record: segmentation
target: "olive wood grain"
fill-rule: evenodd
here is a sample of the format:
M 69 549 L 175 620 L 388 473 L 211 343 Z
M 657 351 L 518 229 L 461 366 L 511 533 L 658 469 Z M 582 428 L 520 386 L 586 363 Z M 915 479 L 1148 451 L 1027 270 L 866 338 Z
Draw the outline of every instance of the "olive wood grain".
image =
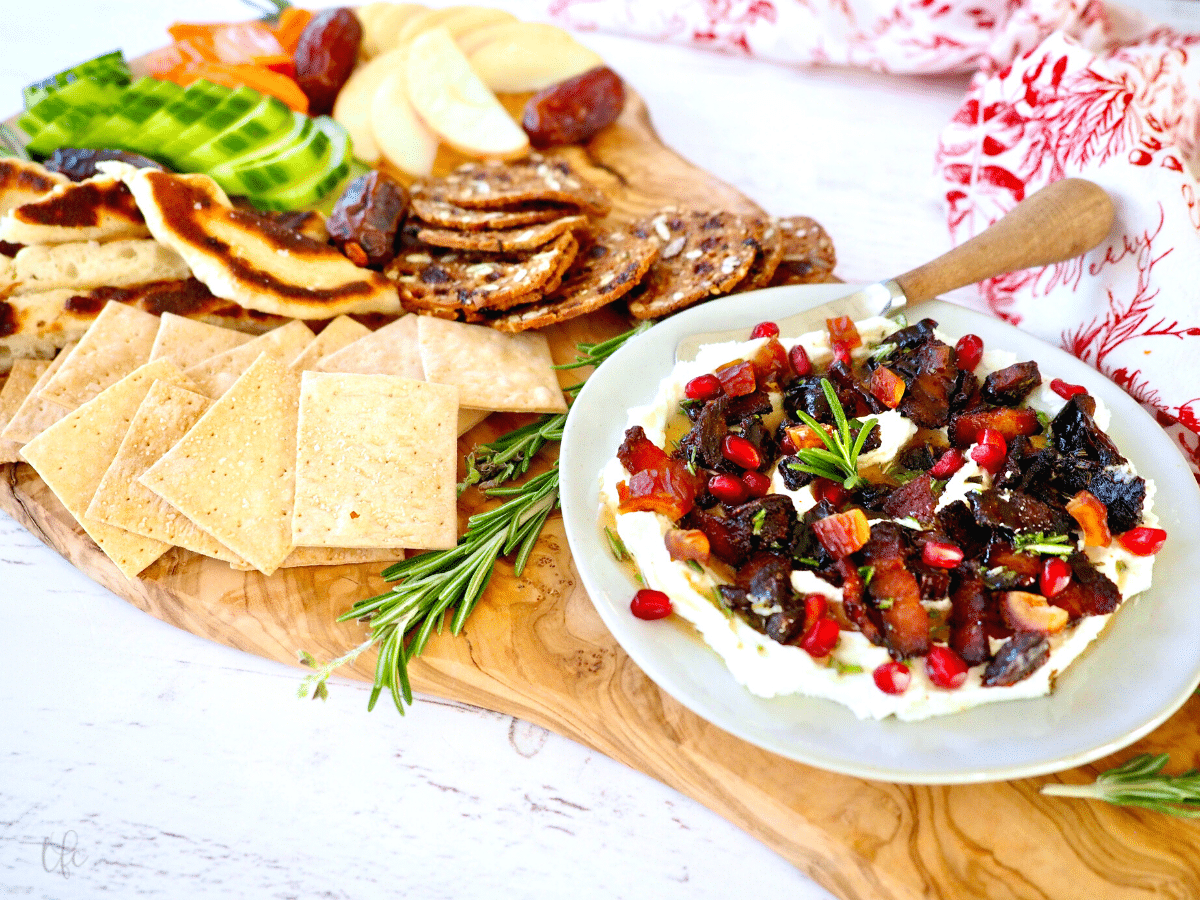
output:
M 630 660 L 607 631 L 579 583 L 559 520 L 550 520 L 521 579 L 505 561 L 498 564 L 487 592 L 459 637 L 437 636 L 411 670 L 416 690 L 525 718 L 600 751 L 696 799 L 771 847 L 842 900 L 1011 900 L 1200 898 L 1200 824 L 1101 804 L 1044 797 L 1037 790 L 1046 779 L 951 787 L 919 787 L 867 781 L 810 768 L 743 742 L 702 720 L 656 687 Z M 0 506 L 97 582 L 164 622 L 248 652 L 295 665 L 301 649 L 328 660 L 363 642 L 365 626 L 335 621 L 354 601 L 384 589 L 374 565 L 282 570 L 268 578 L 174 549 L 134 581 L 126 580 L 86 536 L 27 465 L 0 467 Z M 754 203 L 661 146 L 640 100 L 633 96 L 621 121 L 579 152 L 579 163 L 615 197 L 615 217 L 626 221 L 667 203 L 755 211 Z M 1137 752 L 1172 752 L 1177 767 L 1193 766 L 1200 752 L 1200 701 L 1193 699 L 1169 721 L 1128 751 L 1052 779 L 1080 783 Z M 557 362 L 571 359 L 575 342 L 609 337 L 628 326 L 616 312 L 603 311 L 548 330 Z M 459 444 L 462 452 L 525 420 L 493 415 Z M 370 681 L 375 659 L 368 652 L 344 674 Z M 471 490 L 462 498 L 461 523 L 482 504 Z M 384 699 L 375 715 L 391 715 Z M 416 714 L 405 727 L 424 727 Z
M 910 306 L 959 288 L 1014 271 L 1040 267 L 1073 258 L 1097 245 L 1111 230 L 1115 215 L 1114 203 L 1103 189 L 1088 180 L 1069 178 L 1052 183 L 1024 199 L 1007 215 L 974 237 L 937 258 L 895 278 L 902 289 Z

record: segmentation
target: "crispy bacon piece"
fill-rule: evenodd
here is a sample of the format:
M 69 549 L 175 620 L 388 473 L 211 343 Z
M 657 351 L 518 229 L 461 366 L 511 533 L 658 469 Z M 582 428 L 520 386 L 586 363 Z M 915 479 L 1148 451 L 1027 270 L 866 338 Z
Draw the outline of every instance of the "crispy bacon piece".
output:
M 813 522 L 812 527 L 819 541 L 834 558 L 843 558 L 860 549 L 870 537 L 871 528 L 862 510 L 855 508 L 843 513 L 837 513 Z
M 864 601 L 865 588 L 862 577 L 853 561 L 846 557 L 835 561 L 835 566 L 842 579 L 843 598 L 842 603 L 842 611 L 846 619 L 875 645 L 883 645 L 883 638 L 881 628 L 877 622 L 878 614 L 876 610 L 868 608 Z
M 924 524 L 933 523 L 935 516 L 936 501 L 932 492 L 932 477 L 928 474 L 924 474 L 893 490 L 882 506 L 883 512 L 890 517 L 897 518 L 911 517 Z
M 750 394 L 756 391 L 758 386 L 754 367 L 751 362 L 739 360 L 720 367 L 715 373 L 726 395 L 731 398 Z
M 905 383 L 896 373 L 884 366 L 879 366 L 872 372 L 868 391 L 888 409 L 895 409 L 900 403 L 905 391 Z
M 1018 406 L 1042 381 L 1036 361 L 1019 362 L 989 374 L 984 380 L 981 391 L 982 398 L 989 403 L 1004 406 Z
M 1076 550 L 1067 559 L 1067 563 L 1071 566 L 1073 577 L 1066 587 L 1048 599 L 1051 604 L 1066 609 L 1072 622 L 1084 616 L 1101 615 L 1113 612 L 1121 602 L 1120 592 L 1116 585 L 1093 565 L 1086 555 Z
M 949 619 L 949 645 L 968 665 L 976 665 L 990 658 L 990 648 L 985 626 L 985 618 L 988 602 L 988 594 L 985 585 L 975 571 L 963 578 L 951 596 L 952 609 Z
M 618 458 L 631 474 L 630 479 L 617 485 L 620 512 L 651 511 L 661 513 L 675 522 L 692 509 L 701 485 L 700 479 L 689 471 L 682 460 L 673 459 L 649 440 L 640 426 L 633 426 L 627 430 L 625 439 L 618 451 Z
M 906 564 L 906 550 L 902 529 L 893 523 L 877 523 L 871 530 L 871 537 L 862 550 L 864 561 L 874 570 L 867 588 L 881 612 L 885 644 L 896 659 L 927 654 L 930 644 L 930 625 L 928 613 L 921 604 L 919 585 Z
M 1030 408 L 1015 408 L 1001 407 L 999 408 L 978 410 L 961 414 L 954 417 L 950 424 L 951 440 L 956 447 L 963 449 L 975 442 L 983 429 L 988 428 L 995 430 L 1007 441 L 1018 435 L 1033 435 L 1041 432 L 1041 425 L 1037 417 L 1036 411 Z
M 668 530 L 664 538 L 665 545 L 672 560 L 693 560 L 706 565 L 710 557 L 710 542 L 706 535 L 701 531 L 693 529 L 682 529 L 674 528 Z
M 646 469 L 661 467 L 669 458 L 665 451 L 649 440 L 641 426 L 632 426 L 627 430 L 624 440 L 618 449 L 618 459 L 630 474 L 635 474 Z
M 758 349 L 751 361 L 759 386 L 771 383 L 778 384 L 782 376 L 789 374 L 790 366 L 788 354 L 776 338 L 773 336 Z
M 826 323 L 831 347 L 840 345 L 848 351 L 862 346 L 862 340 L 852 318 L 847 315 L 827 319 Z

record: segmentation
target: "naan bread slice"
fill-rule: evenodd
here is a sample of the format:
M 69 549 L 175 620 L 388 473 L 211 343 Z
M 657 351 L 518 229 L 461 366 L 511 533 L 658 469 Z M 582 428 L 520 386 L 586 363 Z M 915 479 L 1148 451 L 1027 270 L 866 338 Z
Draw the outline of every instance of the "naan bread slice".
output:
M 48 194 L 36 200 L 14 208 L 0 217 L 0 240 L 20 244 L 52 244 L 87 241 L 104 241 L 150 237 L 145 222 L 127 186 L 120 179 L 102 174 L 83 181 L 56 185 Z
M 195 276 L 214 293 L 250 309 L 300 319 L 330 319 L 345 313 L 400 313 L 400 300 L 395 286 L 378 273 L 355 266 L 336 249 L 254 213 L 233 208 L 222 189 L 205 175 L 180 175 L 154 170 L 125 168 L 122 173 L 155 239 L 177 251 L 187 262 Z
M 10 157 L 0 159 L 0 214 L 38 199 L 48 193 L 57 185 L 69 183 L 69 179 L 58 173 L 51 172 L 39 164 Z
M 190 274 L 187 264 L 179 254 L 164 245 L 150 239 L 127 239 L 101 243 L 93 241 L 27 246 L 18 251 L 14 258 L 16 286 L 11 290 L 14 294 L 65 288 L 81 291 L 104 287 L 121 288 L 157 281 L 187 279 Z

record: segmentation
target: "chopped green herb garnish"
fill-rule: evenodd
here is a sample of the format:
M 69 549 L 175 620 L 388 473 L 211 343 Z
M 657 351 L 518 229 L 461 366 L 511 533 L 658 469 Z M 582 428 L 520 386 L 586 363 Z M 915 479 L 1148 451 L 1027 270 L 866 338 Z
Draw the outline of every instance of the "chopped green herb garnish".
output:
M 605 527 L 604 531 L 611 550 L 615 559 L 622 562 L 627 561 L 631 558 L 629 553 L 622 540 L 617 533 L 610 528 Z
M 861 665 L 855 664 L 844 663 L 836 658 L 831 659 L 832 664 L 840 676 L 841 675 L 857 674 L 864 671 Z
M 797 564 L 812 567 L 814 568 L 819 567 L 820 563 L 815 559 L 807 557 L 801 557 L 796 560 Z
M 895 602 L 894 598 L 883 598 L 876 601 L 876 607 L 881 610 L 886 610 L 891 608 Z
M 690 568 L 699 573 L 703 573 L 704 569 L 701 563 L 694 559 L 688 559 L 687 562 Z
M 766 513 L 766 507 L 759 509 L 752 518 L 752 533 L 756 536 L 760 534 L 765 523 Z
M 1068 534 L 1047 534 L 1040 532 L 1031 533 L 1014 535 L 1013 542 L 1014 551 L 1021 552 L 1063 556 L 1069 556 L 1074 550 L 1074 543 Z
M 862 580 L 864 587 L 869 585 L 873 577 L 875 571 L 874 566 L 869 565 L 859 566 L 858 571 L 859 576 Z

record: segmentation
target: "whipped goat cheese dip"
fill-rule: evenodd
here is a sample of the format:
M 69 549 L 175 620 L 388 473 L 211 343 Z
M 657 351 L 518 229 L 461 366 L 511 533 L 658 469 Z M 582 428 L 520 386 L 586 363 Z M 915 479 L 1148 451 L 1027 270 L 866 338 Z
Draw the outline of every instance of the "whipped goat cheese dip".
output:
M 1102 631 L 1112 615 L 1087 615 L 1048 638 L 1050 659 L 1022 680 L 1007 686 L 983 686 L 984 663 L 969 668 L 965 684 L 949 690 L 931 682 L 921 658 L 910 659 L 911 682 L 901 694 L 884 693 L 874 682 L 873 670 L 892 659 L 887 648 L 874 644 L 859 631 L 842 630 L 830 656 L 816 659 L 800 646 L 776 642 L 720 603 L 717 588 L 722 582 L 712 567 L 692 565 L 672 559 L 663 538 L 676 524 L 658 512 L 620 512 L 617 485 L 630 477 L 620 460 L 613 457 L 601 472 L 600 500 L 604 517 L 615 519 L 616 532 L 637 567 L 645 586 L 668 594 L 675 612 L 693 626 L 709 647 L 720 656 L 731 673 L 751 694 L 766 698 L 796 694 L 828 699 L 850 708 L 860 718 L 915 720 L 957 712 L 985 703 L 1049 694 L 1056 676 L 1073 662 Z M 690 381 L 737 359 L 750 359 L 768 338 L 704 346 L 693 361 L 680 362 L 660 384 L 652 402 L 629 410 L 627 428 L 640 425 L 651 442 L 670 451 L 667 436 Z M 1108 547 L 1084 547 L 1078 544 L 1097 568 L 1117 585 L 1123 601 L 1149 588 L 1154 557 L 1133 555 L 1114 540 Z M 859 456 L 859 470 L 887 467 L 918 431 L 917 425 L 895 409 L 871 416 L 877 420 L 880 446 Z M 937 500 L 937 510 L 990 487 L 992 476 L 965 452 L 966 463 L 947 480 Z M 819 331 L 792 338 L 778 337 L 785 350 L 802 345 L 817 372 L 826 371 L 833 357 L 827 332 Z M 855 361 L 865 359 L 900 325 L 887 318 L 872 318 L 855 323 L 863 344 L 852 352 Z M 798 595 L 817 593 L 840 605 L 843 591 L 807 569 L 792 568 L 791 583 Z M 789 497 L 799 517 L 818 503 L 811 485 L 789 491 L 776 467 L 772 467 L 770 493 Z M 1028 397 L 1025 404 L 1053 418 L 1067 402 L 1050 388 L 1048 376 Z M 1016 362 L 1014 354 L 988 349 L 974 372 L 981 378 Z M 1158 526 L 1152 510 L 1154 485 L 1147 481 L 1141 526 Z M 1102 430 L 1108 426 L 1109 411 L 1097 400 L 1094 420 Z M 922 605 L 948 615 L 950 600 L 946 597 Z M 773 396 L 772 428 L 782 415 L 778 394 Z M 892 520 L 907 528 L 921 529 L 915 520 Z M 935 332 L 937 338 L 953 347 L 955 339 Z M 991 638 L 992 653 L 1005 642 Z M 1137 474 L 1130 464 L 1124 467 L 1131 478 Z M 754 609 L 763 616 L 772 610 Z

